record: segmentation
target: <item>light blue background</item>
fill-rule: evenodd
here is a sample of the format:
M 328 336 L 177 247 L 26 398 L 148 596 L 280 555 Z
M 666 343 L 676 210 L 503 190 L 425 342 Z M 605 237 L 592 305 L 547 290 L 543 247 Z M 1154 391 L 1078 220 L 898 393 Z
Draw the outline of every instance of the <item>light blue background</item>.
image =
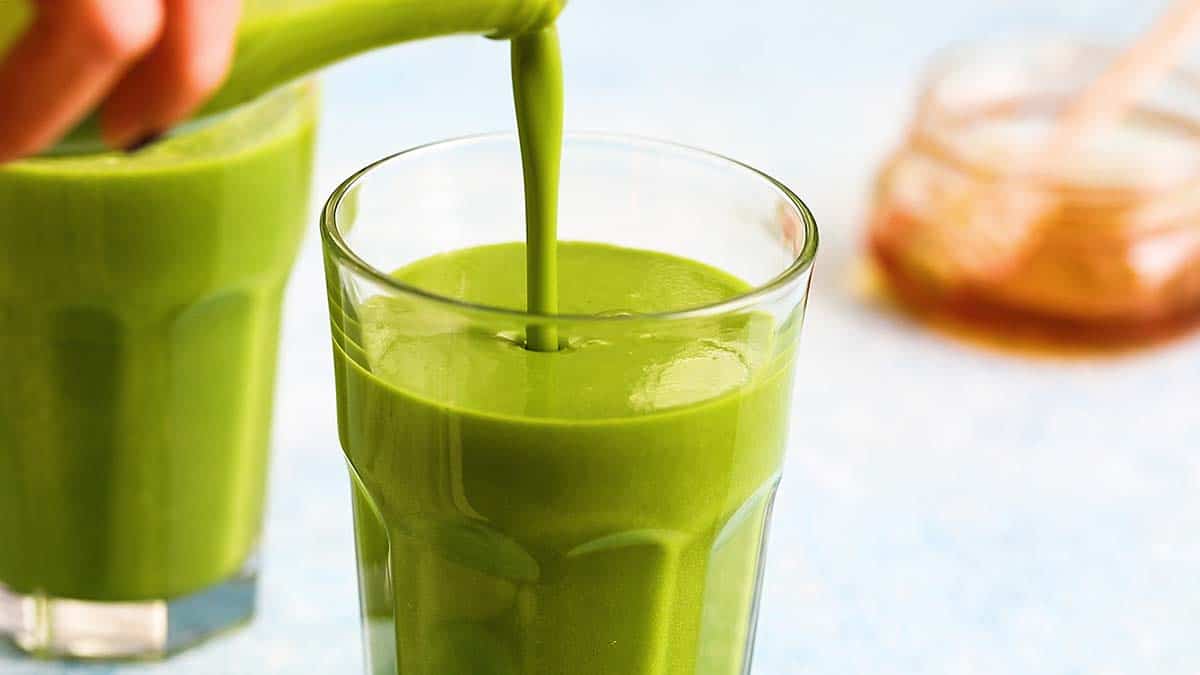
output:
M 822 225 L 824 241 L 805 338 L 788 471 L 776 515 L 756 673 L 908 675 L 1192 675 L 1200 671 L 1200 340 L 1153 352 L 1105 362 L 1029 362 L 974 350 L 923 332 L 860 301 L 850 283 L 870 176 L 908 118 L 918 70 L 935 49 L 952 42 L 1002 35 L 1056 33 L 1127 36 L 1144 26 L 1163 3 L 1132 0 L 915 0 L 899 3 L 877 0 L 574 0 L 561 24 L 569 79 L 569 126 L 655 135 L 704 146 L 744 159 L 782 178 L 809 202 Z M 351 674 L 361 673 L 347 487 L 336 435 L 324 292 L 316 236 L 310 236 L 289 294 L 260 615 L 251 628 L 160 665 L 70 666 L 24 661 L 0 646 L 0 674 Z M 321 197 L 352 170 L 386 153 L 432 139 L 512 126 L 505 46 L 464 38 L 392 49 L 337 67 L 329 73 L 318 186 Z

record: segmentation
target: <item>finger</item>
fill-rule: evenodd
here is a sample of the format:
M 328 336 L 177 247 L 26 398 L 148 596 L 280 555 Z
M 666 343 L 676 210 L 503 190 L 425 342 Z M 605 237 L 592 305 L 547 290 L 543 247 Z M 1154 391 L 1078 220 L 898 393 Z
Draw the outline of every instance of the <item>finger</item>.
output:
M 0 162 L 36 154 L 49 147 L 94 108 L 125 70 L 153 45 L 162 26 L 162 0 L 38 0 L 32 25 L 12 48 L 0 67 Z
M 241 11 L 241 0 L 163 0 L 166 10 L 165 26 L 158 43 L 119 83 L 106 102 L 102 114 L 104 140 L 114 147 L 124 147 L 161 132 L 190 116 L 220 85 L 226 76 L 233 56 L 237 27 Z

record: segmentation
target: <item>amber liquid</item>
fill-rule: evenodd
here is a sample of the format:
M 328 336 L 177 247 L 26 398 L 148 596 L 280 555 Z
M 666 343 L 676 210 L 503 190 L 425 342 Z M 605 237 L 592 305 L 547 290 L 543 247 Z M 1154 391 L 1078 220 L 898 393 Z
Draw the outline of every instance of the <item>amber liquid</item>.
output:
M 946 247 L 963 244 L 963 239 L 938 237 L 938 231 L 957 226 L 955 215 L 963 212 L 945 204 L 966 194 L 986 194 L 1021 146 L 1051 122 L 1044 106 L 1005 106 L 994 108 L 987 114 L 963 118 L 949 133 L 954 150 L 917 138 L 881 175 L 867 244 L 877 280 L 875 295 L 940 330 L 987 346 L 1033 354 L 1091 354 L 1121 352 L 1156 345 L 1200 327 L 1200 184 L 1192 177 L 1200 175 L 1200 124 L 1146 109 L 1129 116 L 1119 133 L 1064 161 L 1061 178 L 1042 180 L 1034 186 L 1054 199 L 1020 256 L 994 273 L 978 276 L 947 262 L 955 257 Z

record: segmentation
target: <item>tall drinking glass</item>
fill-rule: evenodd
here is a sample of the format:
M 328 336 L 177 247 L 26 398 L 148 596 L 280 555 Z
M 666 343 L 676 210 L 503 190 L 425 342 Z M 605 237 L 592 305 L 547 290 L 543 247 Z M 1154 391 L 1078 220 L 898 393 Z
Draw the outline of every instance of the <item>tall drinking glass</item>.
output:
M 316 101 L 315 87 L 306 83 L 289 87 L 132 154 L 119 153 L 30 159 L 0 168 L 0 635 L 9 634 L 21 648 L 38 654 L 93 658 L 158 656 L 248 619 L 254 604 L 254 558 L 262 517 L 282 292 L 303 235 L 308 206 Z
M 373 675 L 509 674 L 542 675 L 736 675 L 749 669 L 768 520 L 786 449 L 794 359 L 817 242 L 815 223 L 805 206 L 782 184 L 750 167 L 708 153 L 659 142 L 607 136 L 569 136 L 564 149 L 559 238 L 559 316 L 526 313 L 522 175 L 517 138 L 503 135 L 457 140 L 416 149 L 373 164 L 344 183 L 328 201 L 322 221 L 337 385 L 340 438 L 350 469 L 368 671 Z M 558 329 L 560 350 L 541 353 L 524 348 L 530 326 Z

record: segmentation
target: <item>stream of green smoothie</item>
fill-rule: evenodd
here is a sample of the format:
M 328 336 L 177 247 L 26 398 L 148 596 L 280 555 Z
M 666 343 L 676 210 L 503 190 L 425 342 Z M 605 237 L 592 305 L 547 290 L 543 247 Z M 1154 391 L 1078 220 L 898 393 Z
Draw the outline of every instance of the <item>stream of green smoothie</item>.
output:
M 558 313 L 557 229 L 559 184 L 563 133 L 563 75 L 557 29 L 550 27 L 512 39 L 511 55 L 514 99 L 521 147 L 525 192 L 527 260 L 527 310 L 533 314 L 554 315 Z M 556 351 L 560 347 L 556 326 L 543 323 L 527 327 L 526 343 L 528 348 L 538 351 Z

